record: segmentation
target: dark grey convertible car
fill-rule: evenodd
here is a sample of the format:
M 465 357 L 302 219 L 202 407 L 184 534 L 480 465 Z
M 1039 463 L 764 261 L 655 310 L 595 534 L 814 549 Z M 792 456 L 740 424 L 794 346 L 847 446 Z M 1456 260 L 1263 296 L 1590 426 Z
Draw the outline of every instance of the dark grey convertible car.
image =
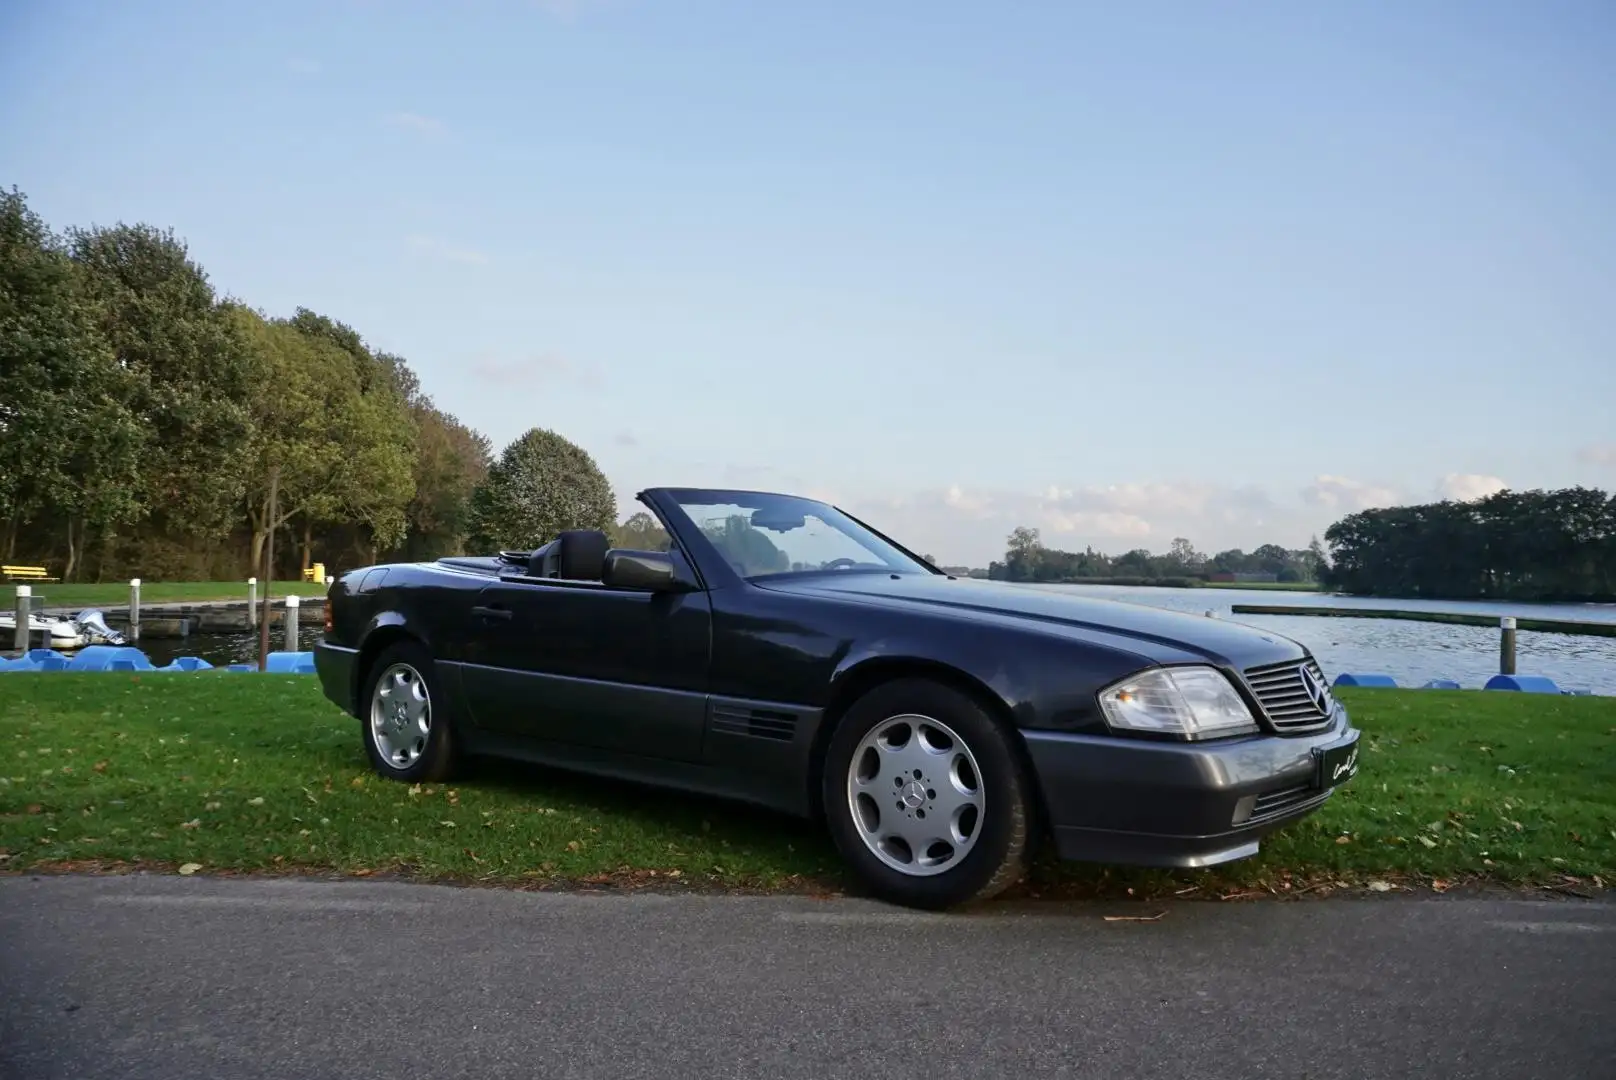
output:
M 839 509 L 805 497 L 745 491 L 657 487 L 639 495 L 668 532 L 660 550 L 611 550 L 602 532 L 569 530 L 535 550 L 356 569 L 333 583 L 316 664 L 326 695 L 357 717 L 375 770 L 404 782 L 446 776 L 462 753 L 502 755 L 742 800 L 823 820 L 844 857 L 873 893 L 906 905 L 940 908 L 991 895 L 1018 879 L 1036 841 L 1049 838 L 1062 858 L 1185 867 L 1205 866 L 1254 854 L 1263 835 L 1316 809 L 1357 770 L 1357 734 L 1309 652 L 1291 640 L 1246 626 L 1044 589 L 953 578 Z

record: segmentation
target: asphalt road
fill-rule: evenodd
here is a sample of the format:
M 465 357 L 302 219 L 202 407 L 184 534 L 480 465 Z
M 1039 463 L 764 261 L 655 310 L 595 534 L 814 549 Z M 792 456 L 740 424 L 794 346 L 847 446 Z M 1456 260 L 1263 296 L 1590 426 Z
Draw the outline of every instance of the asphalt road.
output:
M 0 878 L 0 1075 L 20 1080 L 203 1077 L 387 1078 L 800 1078 L 1107 1077 L 1283 1078 L 1470 1077 L 1590 1078 L 1612 1076 L 1616 1054 L 1616 904 L 1435 899 L 1172 905 L 1158 922 L 1105 922 L 1101 915 L 1139 907 L 1020 908 L 966 916 L 931 916 L 850 900 L 544 894 L 378 883 L 215 880 L 171 877 Z

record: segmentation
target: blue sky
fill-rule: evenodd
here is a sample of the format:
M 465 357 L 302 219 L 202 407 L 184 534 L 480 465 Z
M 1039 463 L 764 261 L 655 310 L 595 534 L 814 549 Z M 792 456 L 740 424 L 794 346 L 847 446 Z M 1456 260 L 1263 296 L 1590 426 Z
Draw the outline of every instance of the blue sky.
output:
M 1366 505 L 1578 482 L 1616 487 L 1616 15 L 1610 3 L 816 4 L 632 0 L 207 3 L 16 0 L 0 5 L 0 184 L 17 184 L 53 225 L 143 220 L 176 229 L 220 289 L 279 315 L 306 304 L 409 358 L 436 401 L 502 444 L 532 425 L 555 428 L 593 452 L 624 501 L 646 484 L 736 484 L 825 494 L 944 560 L 986 564 L 1015 524 L 1036 525 L 1052 546 L 1163 549 L 1180 534 L 1204 549 L 1305 541 L 1342 513 Z

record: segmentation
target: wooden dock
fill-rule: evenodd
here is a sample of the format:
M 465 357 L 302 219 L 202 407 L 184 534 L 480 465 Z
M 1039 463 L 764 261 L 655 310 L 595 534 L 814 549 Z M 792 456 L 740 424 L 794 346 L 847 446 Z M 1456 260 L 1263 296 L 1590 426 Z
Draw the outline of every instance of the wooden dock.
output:
M 1473 613 L 1422 611 L 1400 609 L 1354 608 L 1327 606 L 1235 604 L 1230 609 L 1235 614 L 1381 619 L 1499 628 L 1502 616 Z M 1607 623 L 1583 621 L 1543 619 L 1516 616 L 1517 630 L 1583 636 L 1616 637 L 1616 622 Z
M 185 638 L 194 634 L 239 632 L 257 627 L 250 614 L 248 601 L 242 600 L 201 601 L 146 604 L 140 604 L 140 635 L 142 639 Z M 300 597 L 300 622 L 306 625 L 312 620 L 323 620 L 325 597 Z M 99 607 L 109 625 L 120 630 L 128 629 L 130 612 L 127 605 Z M 270 604 L 269 625 L 276 626 L 283 622 L 286 609 L 284 598 L 274 598 Z M 46 614 L 71 617 L 86 609 L 82 606 L 70 608 L 52 605 L 41 610 Z

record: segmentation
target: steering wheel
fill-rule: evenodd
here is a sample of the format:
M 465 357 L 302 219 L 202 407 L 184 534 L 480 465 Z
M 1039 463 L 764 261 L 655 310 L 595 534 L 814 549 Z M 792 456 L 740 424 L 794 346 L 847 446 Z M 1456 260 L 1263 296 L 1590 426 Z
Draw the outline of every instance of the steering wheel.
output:
M 822 569 L 830 570 L 845 567 L 850 568 L 857 565 L 857 561 L 851 558 L 845 557 L 842 557 L 832 560 L 822 565 Z

